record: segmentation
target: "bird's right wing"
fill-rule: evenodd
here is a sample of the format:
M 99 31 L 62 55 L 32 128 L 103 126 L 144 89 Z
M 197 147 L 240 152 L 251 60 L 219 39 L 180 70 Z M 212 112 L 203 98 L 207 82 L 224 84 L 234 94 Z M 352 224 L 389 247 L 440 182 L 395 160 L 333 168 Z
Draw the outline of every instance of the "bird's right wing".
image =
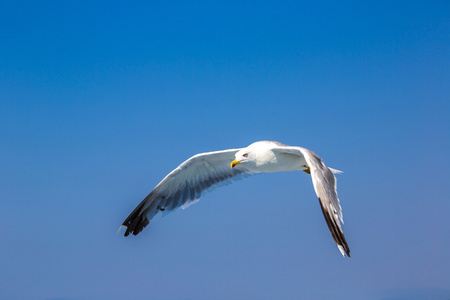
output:
M 314 188 L 319 200 L 323 214 L 332 235 L 343 257 L 346 253 L 350 258 L 350 250 L 341 227 L 341 221 L 343 224 L 343 217 L 341 208 L 337 193 L 336 177 L 332 173 L 340 173 L 341 171 L 328 168 L 317 154 L 312 151 L 302 147 L 280 146 L 273 150 L 282 153 L 295 154 L 301 156 L 305 159 L 311 175 Z
M 163 179 L 153 190 L 134 210 L 126 219 L 122 225 L 127 227 L 125 237 L 131 233 L 136 235 L 140 232 L 148 225 L 150 220 L 160 211 L 169 212 L 174 210 L 180 207 L 185 208 L 191 204 L 197 202 L 205 192 L 238 179 L 254 174 L 241 165 L 231 168 L 230 164 L 235 158 L 235 153 L 241 149 L 228 149 L 230 150 L 217 151 L 198 154 L 185 161 Z

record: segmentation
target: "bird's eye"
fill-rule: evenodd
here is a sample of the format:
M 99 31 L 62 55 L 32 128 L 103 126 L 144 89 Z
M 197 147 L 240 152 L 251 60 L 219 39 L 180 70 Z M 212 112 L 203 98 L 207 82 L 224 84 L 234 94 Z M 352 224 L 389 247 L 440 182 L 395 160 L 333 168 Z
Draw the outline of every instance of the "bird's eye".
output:
M 244 153 L 246 154 L 243 154 L 243 157 L 248 157 L 248 153 Z

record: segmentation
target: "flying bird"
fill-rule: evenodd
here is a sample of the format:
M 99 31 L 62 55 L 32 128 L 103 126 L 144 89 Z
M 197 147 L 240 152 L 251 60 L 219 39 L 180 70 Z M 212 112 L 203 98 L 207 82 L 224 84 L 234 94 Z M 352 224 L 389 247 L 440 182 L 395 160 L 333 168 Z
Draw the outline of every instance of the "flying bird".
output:
M 322 211 L 331 234 L 339 250 L 343 256 L 350 256 L 350 250 L 343 233 L 341 225 L 343 218 L 342 212 L 336 189 L 336 179 L 333 173 L 342 173 L 340 171 L 327 167 L 318 155 L 312 151 L 298 146 L 288 146 L 278 142 L 270 141 L 258 141 L 245 148 L 231 149 L 197 154 L 188 159 L 167 175 L 133 211 L 126 219 L 122 225 L 126 227 L 125 236 L 130 234 L 137 235 L 148 225 L 150 220 L 159 212 L 169 212 L 181 207 L 183 209 L 198 201 L 202 194 L 214 188 L 257 173 L 267 173 L 287 171 L 303 171 L 311 175 L 314 188 L 319 200 Z

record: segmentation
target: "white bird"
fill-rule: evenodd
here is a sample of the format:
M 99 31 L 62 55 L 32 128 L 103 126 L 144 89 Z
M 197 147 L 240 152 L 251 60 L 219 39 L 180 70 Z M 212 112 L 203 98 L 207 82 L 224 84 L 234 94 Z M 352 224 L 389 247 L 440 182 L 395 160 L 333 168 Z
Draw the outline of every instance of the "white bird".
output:
M 301 147 L 289 146 L 273 141 L 258 141 L 245 148 L 224 150 L 197 154 L 188 159 L 167 175 L 139 205 L 132 212 L 122 224 L 127 227 L 125 237 L 131 233 L 137 235 L 148 225 L 150 220 L 160 211 L 169 212 L 181 207 L 183 209 L 198 201 L 201 195 L 215 187 L 223 185 L 240 178 L 262 172 L 266 173 L 286 171 L 303 171 L 311 175 L 314 188 L 319 200 L 322 211 L 330 231 L 341 253 L 345 257 L 346 253 L 350 258 L 350 250 L 348 246 L 341 227 L 343 220 L 342 212 L 336 189 L 336 179 L 333 173 L 341 173 L 341 171 L 328 168 L 318 156 L 312 151 Z

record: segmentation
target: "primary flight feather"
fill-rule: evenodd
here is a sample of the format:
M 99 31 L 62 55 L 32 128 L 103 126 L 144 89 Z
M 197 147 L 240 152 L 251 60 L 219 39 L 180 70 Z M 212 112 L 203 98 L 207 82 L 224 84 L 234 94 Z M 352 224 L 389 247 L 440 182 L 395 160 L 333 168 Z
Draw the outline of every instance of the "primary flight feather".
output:
M 122 224 L 127 227 L 125 234 L 127 237 L 130 233 L 137 235 L 148 225 L 150 220 L 160 211 L 168 212 L 180 208 L 184 208 L 197 201 L 206 191 L 234 180 L 254 174 L 287 171 L 303 171 L 311 175 L 314 188 L 319 200 L 322 211 L 330 231 L 342 255 L 350 255 L 350 251 L 341 227 L 342 217 L 342 212 L 336 189 L 336 177 L 332 174 L 341 172 L 330 168 L 329 169 L 313 151 L 300 147 L 288 146 L 274 141 L 258 141 L 245 148 L 224 150 L 197 154 L 185 161 L 163 179 L 153 190 L 132 212 Z

